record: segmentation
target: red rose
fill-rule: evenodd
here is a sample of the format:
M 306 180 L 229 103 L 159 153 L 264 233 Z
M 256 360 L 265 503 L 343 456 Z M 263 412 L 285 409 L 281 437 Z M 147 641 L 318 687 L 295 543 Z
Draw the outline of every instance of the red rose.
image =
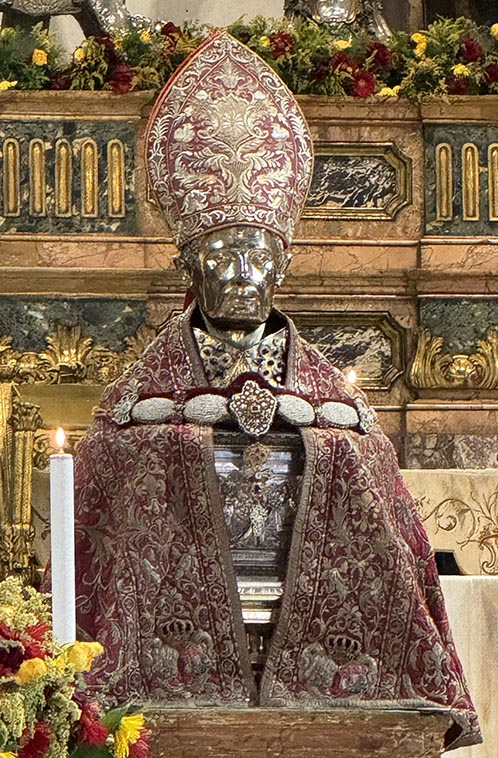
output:
M 451 77 L 447 77 L 446 82 L 447 90 L 449 94 L 461 95 L 467 93 L 469 88 L 469 81 L 468 77 L 449 76 Z
M 20 749 L 18 753 L 18 758 L 44 758 L 51 742 L 50 737 L 50 726 L 45 722 L 36 723 L 34 734 Z
M 332 70 L 337 71 L 344 71 L 348 70 L 355 71 L 358 69 L 358 64 L 352 56 L 348 53 L 344 51 L 339 51 L 332 56 L 331 61 L 331 66 Z
M 372 56 L 374 66 L 379 69 L 381 68 L 385 68 L 391 65 L 393 59 L 393 55 L 390 49 L 384 44 L 377 41 L 371 42 L 369 47 L 371 56 Z
M 108 80 L 113 92 L 120 94 L 124 94 L 131 90 L 133 74 L 132 69 L 126 64 L 119 64 L 114 66 L 109 73 Z
M 489 63 L 484 69 L 485 76 L 485 80 L 487 85 L 498 83 L 498 63 Z
M 479 42 L 475 39 L 471 37 L 467 37 L 462 40 L 460 48 L 460 55 L 463 60 L 467 63 L 478 61 L 482 57 L 483 53 L 483 49 Z
M 292 50 L 294 46 L 294 38 L 289 34 L 285 32 L 280 32 L 270 37 L 270 41 L 273 58 L 277 58 Z
M 364 98 L 372 95 L 375 90 L 376 84 L 375 76 L 370 72 L 364 69 L 360 69 L 353 72 L 353 81 L 351 89 L 351 93 L 356 97 Z

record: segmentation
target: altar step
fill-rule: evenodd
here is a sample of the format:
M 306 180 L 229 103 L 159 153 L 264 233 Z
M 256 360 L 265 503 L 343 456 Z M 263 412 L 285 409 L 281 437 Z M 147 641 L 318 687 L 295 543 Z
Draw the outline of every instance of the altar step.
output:
M 326 712 L 300 711 L 272 708 L 256 708 L 244 710 L 208 709 L 163 710 L 147 714 L 147 721 L 151 729 L 151 747 L 150 758 L 438 758 L 443 751 L 444 735 L 452 721 L 447 713 L 408 711 L 366 710 L 347 708 L 337 708 Z

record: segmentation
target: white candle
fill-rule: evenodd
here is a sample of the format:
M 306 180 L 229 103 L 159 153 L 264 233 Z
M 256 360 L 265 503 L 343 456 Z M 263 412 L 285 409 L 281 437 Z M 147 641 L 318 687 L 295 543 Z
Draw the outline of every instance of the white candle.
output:
M 65 435 L 63 429 L 57 429 L 56 442 L 59 452 L 50 456 L 50 501 L 51 523 L 51 567 L 53 631 L 55 640 L 60 644 L 73 643 L 76 638 L 74 533 L 74 491 L 73 456 L 64 452 Z

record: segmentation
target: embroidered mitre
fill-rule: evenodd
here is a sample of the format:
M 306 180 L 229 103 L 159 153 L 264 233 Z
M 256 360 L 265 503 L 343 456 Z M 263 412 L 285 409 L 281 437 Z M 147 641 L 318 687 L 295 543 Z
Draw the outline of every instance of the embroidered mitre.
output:
M 170 226 L 178 246 L 213 230 L 236 225 L 249 225 L 267 229 L 279 235 L 285 246 L 289 244 L 308 192 L 313 166 L 312 141 L 305 119 L 293 95 L 276 74 L 259 56 L 225 32 L 215 32 L 190 56 L 171 78 L 160 94 L 147 126 L 146 147 L 149 181 L 156 199 Z

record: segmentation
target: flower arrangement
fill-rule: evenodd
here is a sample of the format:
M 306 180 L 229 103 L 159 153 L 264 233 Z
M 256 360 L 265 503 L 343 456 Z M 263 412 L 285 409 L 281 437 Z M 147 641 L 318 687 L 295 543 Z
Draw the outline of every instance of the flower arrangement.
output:
M 425 30 L 411 34 L 396 32 L 384 44 L 364 31 L 353 35 L 347 27 L 332 30 L 305 19 L 269 19 L 259 16 L 251 21 L 240 20 L 229 26 L 228 31 L 264 58 L 296 94 L 317 94 L 337 97 L 380 98 L 405 97 L 413 101 L 429 96 L 444 97 L 456 94 L 498 94 L 498 24 L 481 28 L 468 18 L 438 19 Z M 169 22 L 150 31 L 133 28 L 116 36 L 91 37 L 75 50 L 69 63 L 51 36 L 38 25 L 30 32 L 5 28 L 0 33 L 0 89 L 107 90 L 120 93 L 136 90 L 160 89 L 180 63 L 203 41 L 213 28 L 199 23 L 187 22 L 181 27 Z
M 95 657 L 104 651 L 98 642 L 79 642 L 59 648 L 52 639 L 48 597 L 29 587 L 24 587 L 18 578 L 10 577 L 0 583 L 0 758 L 147 758 L 148 752 L 143 714 L 133 713 L 129 707 L 115 708 L 105 713 L 97 703 L 89 701 L 85 695 L 83 673 L 89 670 Z

